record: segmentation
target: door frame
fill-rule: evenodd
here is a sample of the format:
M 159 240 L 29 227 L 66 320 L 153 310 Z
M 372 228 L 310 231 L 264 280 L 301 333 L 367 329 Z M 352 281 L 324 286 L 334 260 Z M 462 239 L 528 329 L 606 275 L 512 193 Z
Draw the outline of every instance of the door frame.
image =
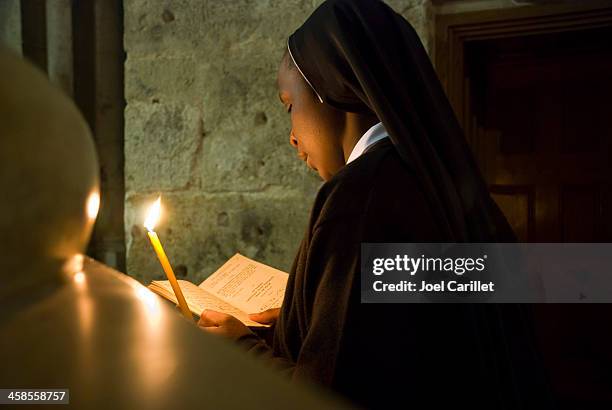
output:
M 473 149 L 479 163 L 484 163 L 486 153 L 479 149 L 479 139 L 484 137 L 482 131 L 477 129 L 475 117 L 470 111 L 470 85 L 466 76 L 464 61 L 465 44 L 470 41 L 577 30 L 602 27 L 612 25 L 612 6 L 609 1 L 597 1 L 586 4 L 570 4 L 515 7 L 506 9 L 497 9 L 451 14 L 436 14 L 434 50 L 434 62 L 437 73 L 464 132 L 466 139 Z

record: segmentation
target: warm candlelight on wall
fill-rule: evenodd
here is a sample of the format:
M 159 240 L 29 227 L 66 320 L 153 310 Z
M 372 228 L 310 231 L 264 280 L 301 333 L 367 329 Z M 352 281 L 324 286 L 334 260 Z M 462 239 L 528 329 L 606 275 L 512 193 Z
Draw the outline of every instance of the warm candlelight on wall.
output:
M 159 239 L 154 229 L 159 219 L 161 212 L 161 195 L 149 209 L 144 223 L 150 241 L 155 251 L 165 273 L 170 283 L 178 302 L 180 308 L 184 316 L 190 320 L 194 319 L 193 318 L 186 301 L 180 288 L 177 280 Z

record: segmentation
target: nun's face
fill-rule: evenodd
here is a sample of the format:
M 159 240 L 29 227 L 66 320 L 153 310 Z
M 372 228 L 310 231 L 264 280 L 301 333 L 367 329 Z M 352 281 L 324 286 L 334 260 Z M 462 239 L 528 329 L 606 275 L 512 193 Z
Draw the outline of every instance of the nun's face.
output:
M 291 118 L 290 144 L 297 149 L 298 156 L 307 163 L 309 167 L 317 171 L 323 180 L 327 181 L 344 166 L 345 162 L 342 148 L 341 137 L 345 123 L 345 114 L 324 103 L 320 103 L 313 91 L 304 80 L 298 70 L 289 66 L 286 61 L 282 61 L 278 73 L 279 96 Z

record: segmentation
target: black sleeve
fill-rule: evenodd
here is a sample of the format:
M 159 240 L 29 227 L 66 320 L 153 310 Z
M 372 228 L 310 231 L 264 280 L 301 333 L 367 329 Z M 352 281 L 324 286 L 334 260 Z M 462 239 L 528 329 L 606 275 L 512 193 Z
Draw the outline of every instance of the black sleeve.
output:
M 237 343 L 250 354 L 259 358 L 266 362 L 270 366 L 276 370 L 290 377 L 292 376 L 295 366 L 296 365 L 284 357 L 274 356 L 272 348 L 268 345 L 264 339 L 253 333 L 244 335 L 237 339 Z
M 352 220 L 342 218 L 329 221 L 315 227 L 306 255 L 305 266 L 305 279 L 303 293 L 305 300 L 309 326 L 304 338 L 297 360 L 293 377 L 310 379 L 329 386 L 334 384 L 340 354 L 342 354 L 343 346 L 347 346 L 346 337 L 346 327 L 352 313 L 355 295 L 352 289 L 359 279 L 359 243 L 354 240 L 356 226 Z
M 304 256 L 306 261 L 306 281 L 304 285 L 306 309 L 309 314 L 309 326 L 304 338 L 296 363 L 284 357 L 275 356 L 271 347 L 259 336 L 251 333 L 238 339 L 239 345 L 253 355 L 263 359 L 274 368 L 294 378 L 314 380 L 325 385 L 332 385 L 340 351 L 349 308 L 349 301 L 354 280 L 359 280 L 358 268 L 359 245 L 348 239 L 354 237 L 351 221 L 345 220 L 338 223 L 325 223 L 315 228 L 308 248 Z

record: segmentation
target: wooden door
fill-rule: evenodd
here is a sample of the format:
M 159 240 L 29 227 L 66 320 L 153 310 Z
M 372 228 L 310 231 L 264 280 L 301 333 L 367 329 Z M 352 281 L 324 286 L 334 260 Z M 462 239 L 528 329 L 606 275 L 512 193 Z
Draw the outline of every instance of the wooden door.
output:
M 479 163 L 494 198 L 523 242 L 612 242 L 612 46 L 602 42 L 604 33 L 612 39 L 612 29 L 598 29 L 575 33 L 561 33 L 488 41 L 468 47 L 466 55 L 470 69 L 470 104 L 466 109 L 474 118 L 471 140 Z M 535 329 L 555 393 L 563 402 L 562 408 L 581 408 L 577 403 L 612 401 L 612 375 L 608 370 L 612 364 L 612 305 L 541 304 L 532 306 L 536 323 Z
M 466 57 L 470 68 L 471 104 L 468 108 L 475 116 L 473 147 L 492 195 L 516 231 L 521 242 L 612 242 L 612 46 L 601 39 L 612 38 L 612 28 L 600 29 L 493 40 L 470 45 Z

